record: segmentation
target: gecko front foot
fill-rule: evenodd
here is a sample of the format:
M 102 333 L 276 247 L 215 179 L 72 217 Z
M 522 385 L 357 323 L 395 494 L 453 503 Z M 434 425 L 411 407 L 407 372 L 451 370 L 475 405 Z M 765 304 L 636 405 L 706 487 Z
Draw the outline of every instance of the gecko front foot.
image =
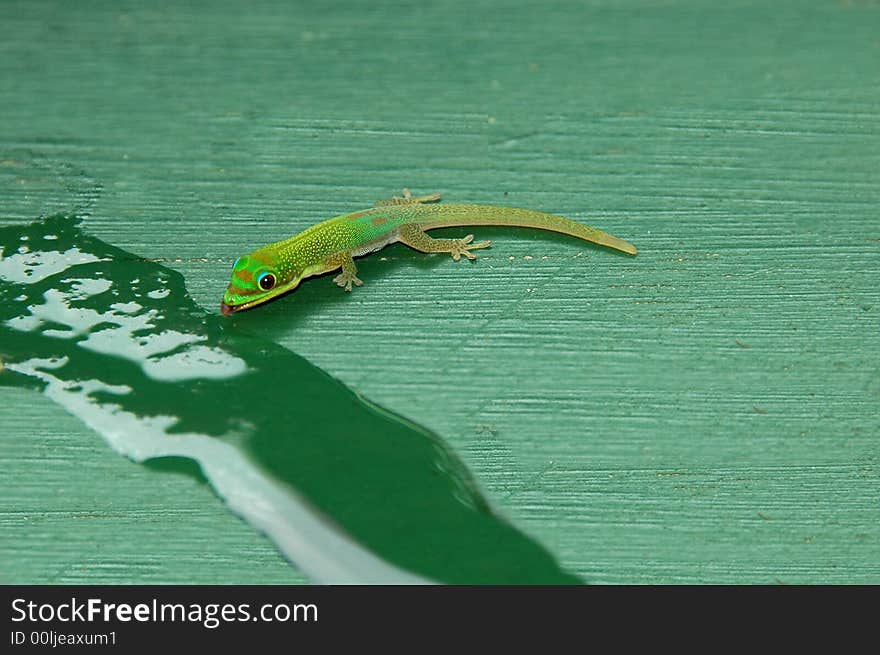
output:
M 471 260 L 478 258 L 469 250 L 485 248 L 491 246 L 491 241 L 484 241 L 476 243 L 472 243 L 474 236 L 471 234 L 453 243 L 449 251 L 454 261 L 459 261 L 462 255 Z
M 359 286 L 363 286 L 363 281 L 358 278 L 353 271 L 344 271 L 332 279 L 340 287 L 344 287 L 345 291 L 350 292 L 352 291 L 352 284 Z

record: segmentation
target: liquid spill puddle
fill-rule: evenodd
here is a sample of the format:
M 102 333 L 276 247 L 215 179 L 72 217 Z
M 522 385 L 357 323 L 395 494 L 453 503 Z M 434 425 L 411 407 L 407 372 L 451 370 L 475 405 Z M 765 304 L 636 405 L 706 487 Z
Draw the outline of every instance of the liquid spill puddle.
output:
M 25 226 L 0 227 L 0 384 L 35 387 L 100 434 L 115 451 L 137 462 L 174 455 L 195 460 L 215 491 L 231 509 L 269 537 L 309 578 L 318 583 L 580 583 L 579 579 L 564 572 L 544 548 L 495 514 L 458 458 L 435 434 L 372 404 L 296 354 L 268 340 L 239 332 L 224 317 L 205 313 L 188 295 L 181 275 L 158 264 L 141 259 L 85 233 L 73 216 L 56 215 Z

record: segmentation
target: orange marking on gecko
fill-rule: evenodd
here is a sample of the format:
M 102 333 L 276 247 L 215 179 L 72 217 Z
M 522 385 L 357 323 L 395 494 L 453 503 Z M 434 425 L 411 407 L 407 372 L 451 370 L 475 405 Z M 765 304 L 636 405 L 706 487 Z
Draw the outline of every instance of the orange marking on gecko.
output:
M 372 225 L 377 227 L 387 223 L 388 219 L 389 218 L 380 216 L 372 219 Z
M 358 212 L 351 214 L 346 217 L 347 220 L 355 220 L 368 214 L 373 210 L 363 210 L 365 211 Z

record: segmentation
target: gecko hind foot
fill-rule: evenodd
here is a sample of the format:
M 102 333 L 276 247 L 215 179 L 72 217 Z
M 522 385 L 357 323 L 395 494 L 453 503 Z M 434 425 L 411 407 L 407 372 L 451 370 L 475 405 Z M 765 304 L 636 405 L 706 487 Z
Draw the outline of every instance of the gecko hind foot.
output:
M 472 243 L 474 236 L 471 234 L 457 241 L 449 251 L 454 261 L 459 261 L 462 256 L 474 261 L 478 257 L 469 251 L 471 250 L 485 248 L 491 246 L 491 241 L 487 240 L 476 243 Z
M 411 192 L 408 188 L 403 188 L 403 197 L 395 196 L 391 198 L 377 201 L 374 206 L 379 207 L 386 206 L 430 203 L 440 201 L 442 196 L 438 193 L 422 196 L 413 196 Z
M 352 284 L 359 286 L 363 286 L 363 281 L 358 278 L 354 273 L 349 273 L 343 272 L 333 278 L 333 281 L 340 287 L 344 287 L 344 291 L 351 292 L 352 290 Z

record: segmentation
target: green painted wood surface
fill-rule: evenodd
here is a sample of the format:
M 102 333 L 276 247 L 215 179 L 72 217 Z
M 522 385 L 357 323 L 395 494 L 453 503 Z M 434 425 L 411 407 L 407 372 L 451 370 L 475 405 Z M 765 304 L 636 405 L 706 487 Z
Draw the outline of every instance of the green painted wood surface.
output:
M 394 247 L 361 262 L 365 286 L 348 295 L 321 278 L 244 320 L 373 399 L 437 431 L 460 453 L 493 501 L 520 526 L 546 544 L 567 568 L 594 582 L 880 582 L 880 5 L 868 1 L 698 2 L 568 2 L 564 3 L 298 3 L 199 3 L 186 8 L 135 3 L 1 3 L 0 12 L 0 214 L 5 224 L 59 209 L 85 208 L 87 229 L 115 245 L 164 261 L 186 275 L 191 292 L 206 308 L 217 305 L 233 257 L 340 212 L 360 208 L 405 186 L 456 201 L 508 204 L 563 213 L 632 240 L 642 250 L 636 259 L 525 231 L 474 230 L 495 243 L 473 266 Z M 157 473 L 114 455 L 95 435 L 38 394 L 3 388 L 0 420 L 0 579 L 10 582 L 297 582 L 303 579 L 263 538 L 229 513 L 205 486 L 185 475 Z

